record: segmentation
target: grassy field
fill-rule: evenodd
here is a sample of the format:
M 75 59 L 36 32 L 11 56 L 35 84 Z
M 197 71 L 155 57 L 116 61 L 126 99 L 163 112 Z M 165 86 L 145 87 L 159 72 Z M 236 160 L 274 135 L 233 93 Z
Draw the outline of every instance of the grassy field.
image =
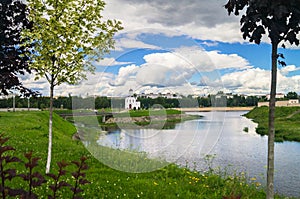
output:
M 278 141 L 296 141 L 300 142 L 300 107 L 276 107 L 275 114 L 275 140 Z M 269 134 L 268 133 L 268 114 L 269 108 L 267 107 L 257 107 L 245 115 L 248 118 L 253 119 L 254 122 L 258 123 L 258 126 L 256 130 L 258 134 L 265 135 Z
M 242 198 L 265 198 L 265 194 L 255 179 L 249 179 L 242 173 L 232 176 L 228 176 L 220 172 L 215 173 L 211 170 L 202 173 L 184 168 L 180 168 L 173 164 L 168 165 L 158 170 L 146 173 L 131 173 L 115 170 L 103 164 L 92 156 L 80 141 L 75 141 L 70 138 L 76 131 L 75 127 L 55 114 L 54 119 L 53 156 L 51 172 L 58 170 L 56 162 L 63 160 L 69 162 L 73 160 L 77 160 L 82 156 L 88 157 L 87 161 L 89 168 L 87 171 L 87 179 L 92 183 L 84 186 L 83 198 L 176 198 L 196 198 L 219 199 L 225 196 L 242 196 Z M 48 136 L 48 112 L 44 111 L 40 112 L 0 112 L 0 132 L 9 137 L 8 144 L 13 146 L 16 150 L 12 154 L 22 159 L 24 152 L 33 151 L 33 155 L 41 158 L 37 170 L 44 174 L 44 167 L 46 160 Z M 42 198 L 46 198 L 49 191 L 49 182 L 40 187 L 32 190 Z M 59 193 L 58 198 L 71 198 L 67 189 Z M 15 165 L 19 174 L 25 171 L 24 165 Z M 24 184 L 17 179 L 12 182 L 12 186 L 24 186 Z M 93 148 L 96 152 L 101 153 L 106 150 L 100 147 L 97 149 L 95 145 Z M 126 161 L 133 156 L 122 155 L 123 161 Z M 111 153 L 109 158 L 113 160 L 119 149 L 115 153 Z M 65 179 L 72 184 L 72 177 Z M 148 159 L 145 159 L 146 164 L 152 161 Z

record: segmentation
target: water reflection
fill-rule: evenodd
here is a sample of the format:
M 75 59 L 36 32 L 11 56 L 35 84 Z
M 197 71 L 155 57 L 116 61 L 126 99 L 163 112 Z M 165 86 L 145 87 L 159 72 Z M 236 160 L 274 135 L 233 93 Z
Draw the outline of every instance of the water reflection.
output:
M 160 157 L 172 162 L 183 165 L 190 164 L 188 165 L 202 171 L 206 166 L 202 158 L 207 154 L 216 154 L 213 166 L 225 168 L 236 171 L 245 171 L 249 176 L 256 177 L 263 185 L 265 180 L 267 153 L 267 137 L 256 134 L 255 129 L 257 125 L 248 119 L 240 116 L 246 112 L 205 112 L 192 114 L 200 114 L 204 116 L 203 118 L 182 123 L 176 125 L 174 129 L 164 129 L 160 130 L 148 129 L 122 129 L 112 130 L 109 134 L 99 137 L 98 144 L 115 148 L 126 149 L 138 151 L 145 151 L 152 157 Z M 296 196 L 300 196 L 300 166 L 300 143 L 294 142 L 275 143 L 275 189 L 282 194 Z M 248 127 L 248 133 L 242 130 Z

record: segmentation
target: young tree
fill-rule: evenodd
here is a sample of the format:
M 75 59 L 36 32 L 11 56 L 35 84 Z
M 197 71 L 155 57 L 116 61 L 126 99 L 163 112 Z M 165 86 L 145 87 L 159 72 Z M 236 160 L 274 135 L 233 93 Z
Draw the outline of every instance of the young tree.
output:
M 122 29 L 120 21 L 110 20 L 104 21 L 101 12 L 103 11 L 105 4 L 102 0 L 26 0 L 30 10 L 29 19 L 33 24 L 32 29 L 23 32 L 24 38 L 30 38 L 29 42 L 34 44 L 31 55 L 32 62 L 30 64 L 30 68 L 36 71 L 36 78 L 46 78 L 50 85 L 49 132 L 49 139 L 48 154 L 46 168 L 46 173 L 49 173 L 50 169 L 52 146 L 52 125 L 53 105 L 54 87 L 64 83 L 74 84 L 86 77 L 85 73 L 88 71 L 93 72 L 95 69 L 91 62 L 98 60 L 114 46 L 114 41 L 113 36 L 117 31 Z
M 229 0 L 225 6 L 229 14 L 233 13 L 238 16 L 240 11 L 246 8 L 246 12 L 241 18 L 241 29 L 244 39 L 248 38 L 250 42 L 260 43 L 263 35 L 267 34 L 271 42 L 272 48 L 272 56 L 271 54 L 272 62 L 271 87 L 269 107 L 269 119 L 268 152 L 267 184 L 267 198 L 274 198 L 274 143 L 275 129 L 274 125 L 275 109 L 276 81 L 277 83 L 277 61 L 279 57 L 284 58 L 282 54 L 278 54 L 277 50 L 280 43 L 284 47 L 284 42 L 288 42 L 291 44 L 299 45 L 299 41 L 297 35 L 300 29 L 299 23 L 300 21 L 300 0 Z M 279 61 L 280 64 L 285 65 L 284 62 Z
M 28 67 L 28 57 L 24 55 L 26 48 L 19 45 L 22 43 L 20 34 L 23 28 L 30 28 L 30 24 L 27 18 L 28 12 L 25 4 L 21 1 L 5 0 L 7 1 L 0 1 L 0 17 L 1 21 L 0 26 L 0 94 L 8 95 L 12 89 L 17 90 L 21 93 L 25 95 L 30 95 L 35 93 L 24 87 L 19 79 L 18 74 L 24 75 L 27 71 L 28 74 L 30 71 Z

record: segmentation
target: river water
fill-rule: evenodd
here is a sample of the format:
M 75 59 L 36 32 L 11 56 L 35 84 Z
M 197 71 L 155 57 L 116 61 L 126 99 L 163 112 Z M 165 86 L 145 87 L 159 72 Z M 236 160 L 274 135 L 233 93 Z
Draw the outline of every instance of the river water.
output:
M 223 170 L 230 172 L 244 172 L 250 177 L 255 177 L 264 186 L 266 180 L 267 150 L 267 137 L 259 135 L 255 133 L 256 124 L 250 120 L 242 116 L 245 112 L 198 112 L 193 114 L 205 116 L 202 118 L 177 124 L 174 129 L 163 129 L 159 130 L 138 128 L 133 130 L 125 129 L 112 131 L 105 136 L 100 137 L 98 141 L 99 144 L 116 148 L 138 151 L 144 151 L 152 157 L 159 157 L 171 162 L 202 171 L 208 169 L 208 163 L 203 160 L 206 155 L 213 155 L 214 157 L 210 162 L 213 168 L 219 167 Z M 284 142 L 275 144 L 275 191 L 283 195 L 300 197 L 300 142 Z M 243 129 L 248 128 L 248 133 Z

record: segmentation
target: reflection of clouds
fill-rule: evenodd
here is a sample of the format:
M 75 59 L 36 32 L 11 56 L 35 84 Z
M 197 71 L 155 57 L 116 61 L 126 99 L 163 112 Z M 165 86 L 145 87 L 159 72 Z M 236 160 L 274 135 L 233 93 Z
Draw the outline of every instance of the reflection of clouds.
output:
M 162 129 L 157 130 L 151 129 L 137 129 L 133 130 L 123 129 L 114 133 L 110 133 L 98 140 L 98 144 L 108 146 L 108 142 L 112 148 L 118 148 L 135 153 L 146 152 L 147 156 L 153 158 L 161 158 L 170 162 L 177 162 L 183 165 L 187 159 L 190 163 L 197 159 L 202 158 L 214 148 L 219 139 L 223 128 L 224 114 L 219 112 L 217 113 L 209 112 L 211 113 L 204 113 L 205 118 L 181 123 L 174 128 L 176 129 L 170 129 L 166 130 Z

